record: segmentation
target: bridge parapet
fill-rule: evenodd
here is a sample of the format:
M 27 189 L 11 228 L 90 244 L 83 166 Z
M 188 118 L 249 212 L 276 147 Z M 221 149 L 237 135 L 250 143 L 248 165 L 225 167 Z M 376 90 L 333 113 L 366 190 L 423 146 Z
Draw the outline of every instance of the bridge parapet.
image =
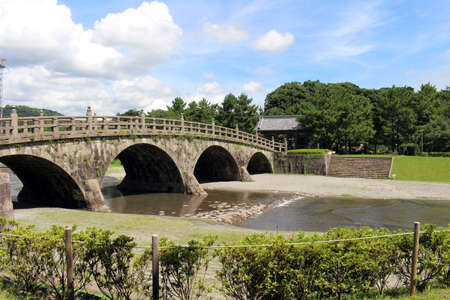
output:
M 210 123 L 206 123 L 187 121 L 182 118 L 180 120 L 174 119 L 154 118 L 146 117 L 143 112 L 140 116 L 96 116 L 89 107 L 86 116 L 45 116 L 31 117 L 21 117 L 13 110 L 10 118 L 0 118 L 0 145 L 4 145 L 31 142 L 95 137 L 126 136 L 138 135 L 147 136 L 163 135 L 172 136 L 200 137 L 205 138 L 229 141 L 245 144 L 274 152 L 287 152 L 286 145 L 256 135 L 241 131 L 238 127 L 234 129 L 215 125 L 214 121 Z

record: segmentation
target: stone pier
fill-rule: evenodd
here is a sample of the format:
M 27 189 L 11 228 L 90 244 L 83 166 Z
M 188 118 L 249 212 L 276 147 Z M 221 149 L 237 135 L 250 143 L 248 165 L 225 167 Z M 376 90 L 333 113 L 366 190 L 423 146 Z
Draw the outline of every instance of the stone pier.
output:
M 12 202 L 11 197 L 10 178 L 8 173 L 6 173 L 0 172 L 0 217 L 4 217 L 8 220 L 14 220 L 13 206 Z

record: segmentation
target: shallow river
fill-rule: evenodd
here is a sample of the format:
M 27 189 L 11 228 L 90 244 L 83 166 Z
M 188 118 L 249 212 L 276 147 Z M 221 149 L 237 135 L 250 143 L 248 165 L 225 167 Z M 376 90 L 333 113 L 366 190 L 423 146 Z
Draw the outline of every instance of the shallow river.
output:
M 442 226 L 450 225 L 450 201 L 393 200 L 337 198 L 333 199 L 313 198 L 304 198 L 300 197 L 283 203 L 258 216 L 250 218 L 234 225 L 255 229 L 280 230 L 327 231 L 330 227 L 347 226 L 359 226 L 386 227 L 390 229 L 411 229 L 413 222 L 418 221 L 423 224 L 432 223 Z M 282 198 L 286 194 L 220 191 L 208 191 L 208 197 L 200 197 L 175 194 L 145 194 L 129 196 L 122 196 L 115 187 L 107 187 L 102 189 L 106 201 L 111 210 L 115 212 L 183 216 L 189 216 L 215 210 L 220 203 L 224 203 L 225 207 L 237 205 L 253 205 L 261 203 L 267 203 Z
M 412 229 L 412 223 L 419 220 L 422 224 L 431 223 L 443 226 L 450 224 L 450 201 L 389 200 L 376 200 L 347 198 L 325 199 L 324 198 L 296 198 L 283 203 L 255 217 L 250 218 L 234 225 L 255 229 L 274 230 L 290 230 L 325 231 L 332 227 L 343 226 L 363 226 Z M 230 209 L 242 210 L 260 204 L 267 204 L 284 199 L 293 199 L 292 194 L 285 194 L 258 192 L 208 191 L 208 197 L 193 196 L 178 194 L 147 194 L 124 196 L 113 186 L 107 186 L 102 189 L 107 204 L 113 212 L 178 216 L 190 216 L 208 213 L 213 216 L 216 211 Z M 13 200 L 22 187 L 21 183 L 15 176 L 11 176 L 11 183 Z M 109 185 L 117 183 L 110 176 L 106 181 Z

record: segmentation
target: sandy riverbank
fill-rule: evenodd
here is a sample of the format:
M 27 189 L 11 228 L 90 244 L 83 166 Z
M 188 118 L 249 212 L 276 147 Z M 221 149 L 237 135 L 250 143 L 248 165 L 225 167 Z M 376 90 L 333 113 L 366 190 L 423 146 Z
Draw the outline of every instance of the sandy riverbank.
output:
M 436 183 L 405 181 L 383 180 L 356 178 L 341 178 L 321 176 L 288 175 L 278 174 L 259 174 L 257 175 L 252 175 L 254 182 L 217 182 L 202 184 L 203 188 L 213 190 L 256 191 L 273 191 L 295 193 L 308 197 L 350 197 L 372 199 L 398 199 L 421 200 L 450 200 L 450 183 Z

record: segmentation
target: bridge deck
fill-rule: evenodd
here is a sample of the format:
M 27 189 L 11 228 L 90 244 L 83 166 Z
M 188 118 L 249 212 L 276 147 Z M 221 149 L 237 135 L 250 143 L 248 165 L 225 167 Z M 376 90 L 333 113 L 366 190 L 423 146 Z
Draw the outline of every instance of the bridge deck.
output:
M 0 118 L 0 145 L 4 145 L 40 141 L 48 141 L 52 140 L 95 137 L 125 136 L 138 135 L 153 135 L 199 137 L 237 142 L 276 152 L 284 152 L 288 149 L 286 143 L 280 143 L 256 135 L 241 131 L 237 127 L 233 129 L 215 125 L 215 123 L 204 123 L 187 121 L 182 118 L 179 120 L 147 117 L 143 114 L 139 116 L 95 116 L 89 109 L 86 116 L 49 116 L 29 117 L 18 117 L 14 109 L 10 118 Z

